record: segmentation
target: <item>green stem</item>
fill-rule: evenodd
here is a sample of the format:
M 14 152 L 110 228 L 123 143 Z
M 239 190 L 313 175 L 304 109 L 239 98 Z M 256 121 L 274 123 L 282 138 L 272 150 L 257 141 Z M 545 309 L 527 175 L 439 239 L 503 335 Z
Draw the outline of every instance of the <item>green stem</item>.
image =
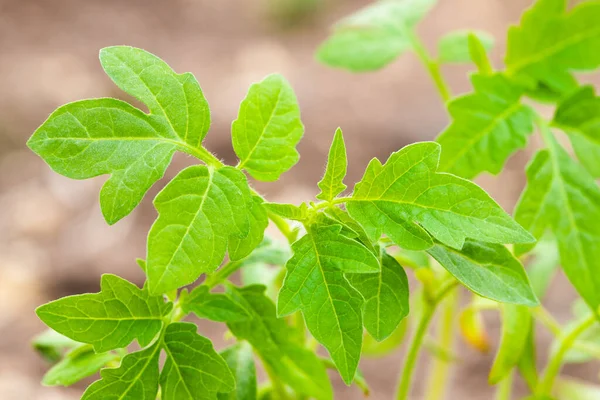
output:
M 295 242 L 297 238 L 297 230 L 292 230 L 286 220 L 278 215 L 272 212 L 268 212 L 268 217 L 276 226 L 285 237 L 288 241 L 291 244 Z
M 439 290 L 438 295 L 433 299 L 428 299 L 425 296 L 425 303 L 419 321 L 417 328 L 412 338 L 408 353 L 406 357 L 403 370 L 400 379 L 400 381 L 396 396 L 396 400 L 404 400 L 408 399 L 408 395 L 411 384 L 414 371 L 418 357 L 424 338 L 437 306 L 442 299 L 455 288 L 458 282 L 454 279 Z
M 451 99 L 451 93 L 449 87 L 442 76 L 439 62 L 430 57 L 425 47 L 415 33 L 411 33 L 410 37 L 411 43 L 415 52 L 420 60 L 426 68 L 430 76 L 434 82 L 440 96 L 445 104 Z
M 595 323 L 597 322 L 597 315 L 593 312 L 589 317 L 585 318 L 563 335 L 557 338 L 558 342 L 557 349 L 550 357 L 550 359 L 539 381 L 536 390 L 536 395 L 541 397 L 550 395 L 554 384 L 555 379 L 559 373 L 562 367 L 565 355 L 567 352 L 573 345 L 578 337 Z
M 514 373 L 515 372 L 511 371 L 506 378 L 503 379 L 498 385 L 496 393 L 496 400 L 511 400 L 512 394 L 512 390 L 514 378 Z
M 207 277 L 204 283 L 210 289 L 214 288 L 214 287 L 223 282 L 232 274 L 239 269 L 242 265 L 241 259 L 238 261 L 231 261 L 211 275 Z
M 447 298 L 442 303 L 442 314 L 438 329 L 438 341 L 441 347 L 451 353 L 453 353 L 455 335 L 454 334 L 454 329 L 455 313 L 458 308 L 459 302 L 459 291 L 451 291 Z M 450 373 L 450 365 L 451 361 L 438 358 L 435 358 L 432 366 L 430 370 L 428 389 L 424 398 L 427 400 L 436 400 L 443 399 L 446 392 L 446 388 Z
M 279 379 L 279 378 L 275 372 L 270 366 L 269 364 L 263 361 L 263 365 L 272 385 L 273 393 L 275 396 L 274 398 L 282 400 L 288 400 L 289 398 L 288 393 L 285 387 Z

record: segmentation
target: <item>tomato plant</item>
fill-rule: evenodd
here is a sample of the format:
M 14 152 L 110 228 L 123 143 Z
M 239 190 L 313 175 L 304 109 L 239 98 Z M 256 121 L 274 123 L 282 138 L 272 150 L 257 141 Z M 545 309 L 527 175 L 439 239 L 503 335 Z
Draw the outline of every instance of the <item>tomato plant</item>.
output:
M 146 257 L 137 261 L 148 277 L 142 288 L 115 275 L 102 275 L 100 293 L 69 296 L 38 307 L 37 315 L 50 329 L 35 340 L 36 347 L 55 364 L 43 379 L 47 385 L 70 385 L 101 370 L 100 379 L 88 386 L 82 399 L 308 399 L 328 400 L 335 395 L 326 369 L 335 369 L 347 385 L 354 383 L 367 393 L 368 387 L 358 368 L 361 357 L 385 355 L 403 343 L 410 308 L 412 331 L 395 398 L 407 400 L 418 356 L 425 347 L 436 357 L 426 399 L 442 399 L 455 330 L 453 322 L 458 313 L 464 339 L 482 351 L 490 347 L 479 315 L 484 308 L 502 312 L 502 337 L 488 381 L 498 385 L 498 399 L 509 399 L 515 369 L 525 378 L 534 399 L 567 399 L 591 388 L 558 376 L 563 363 L 588 361 L 600 354 L 594 336 L 598 328 L 600 239 L 599 136 L 600 101 L 591 86 L 580 86 L 573 72 L 595 70 L 600 64 L 600 1 L 586 1 L 568 10 L 565 0 L 538 0 L 509 31 L 505 70 L 495 70 L 486 54 L 494 40 L 484 32 L 457 31 L 440 38 L 437 55 L 430 56 L 414 29 L 434 4 L 434 0 L 381 0 L 340 21 L 317 52 L 320 61 L 358 73 L 382 68 L 406 51 L 414 51 L 429 71 L 452 120 L 435 142 L 414 143 L 392 153 L 385 162 L 374 157 L 350 194 L 344 182 L 348 163 L 342 129 L 335 131 L 317 199 L 296 205 L 270 202 L 254 190 L 247 178 L 275 182 L 300 159 L 296 147 L 305 132 L 293 88 L 281 75 L 271 75 L 250 87 L 230 131 L 238 165 L 226 165 L 203 145 L 211 120 L 209 106 L 196 79 L 190 73 L 178 74 L 158 57 L 140 49 L 123 46 L 105 48 L 100 51 L 101 66 L 117 86 L 147 106 L 148 114 L 124 101 L 108 98 L 77 101 L 60 107 L 36 130 L 27 145 L 55 171 L 75 180 L 110 174 L 100 193 L 100 207 L 108 224 L 117 223 L 139 204 L 151 186 L 163 176 L 175 152 L 184 152 L 198 161 L 175 176 L 153 200 L 158 216 L 148 234 Z M 469 180 L 483 173 L 499 174 L 509 156 L 524 147 L 537 129 L 545 143 L 527 166 L 527 185 L 511 218 L 484 190 Z M 539 302 L 559 264 L 582 299 L 573 322 L 561 327 Z M 471 76 L 473 92 L 453 98 L 440 69 L 445 63 L 472 63 L 478 68 Z M 181 322 L 188 314 L 225 324 L 236 343 L 218 352 L 193 323 Z M 539 374 L 535 364 L 535 320 L 543 323 L 557 337 L 546 367 Z M 437 342 L 426 344 L 425 337 L 439 305 L 443 310 Z M 463 285 L 473 293 L 469 306 L 458 311 L 458 286 Z M 527 99 L 556 106 L 554 116 L 548 121 Z M 270 220 L 288 241 L 281 244 L 264 234 Z M 270 379 L 264 385 L 257 384 L 255 355 Z M 570 139 L 576 158 L 555 137 L 560 130 Z M 412 270 L 420 285 L 410 295 L 406 269 Z M 235 285 L 229 277 L 241 269 L 242 285 Z M 320 344 L 329 356 L 316 352 Z

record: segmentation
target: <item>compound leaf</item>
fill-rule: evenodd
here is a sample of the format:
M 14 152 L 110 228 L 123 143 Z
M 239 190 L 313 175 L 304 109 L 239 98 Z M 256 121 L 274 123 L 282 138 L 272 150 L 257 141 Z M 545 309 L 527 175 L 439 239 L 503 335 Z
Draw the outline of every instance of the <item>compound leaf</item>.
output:
M 409 314 L 409 292 L 407 276 L 401 265 L 391 256 L 383 252 L 381 259 L 381 272 L 374 274 L 346 274 L 351 285 L 361 294 L 365 301 L 364 308 L 364 325 L 370 335 L 378 341 L 382 341 L 392 334 L 403 319 Z
M 83 344 L 66 354 L 64 358 L 47 371 L 42 380 L 42 384 L 48 386 L 69 386 L 79 381 L 96 373 L 103 367 L 109 363 L 119 360 L 119 355 L 112 351 L 101 353 L 95 353 L 91 345 Z
M 469 46 L 469 36 L 472 35 L 476 37 L 481 45 L 485 53 L 489 52 L 492 48 L 494 44 L 494 37 L 487 32 L 467 30 L 461 30 L 448 33 L 441 38 L 438 43 L 438 61 L 441 63 L 464 63 L 472 61 Z
M 338 128 L 334 136 L 329 152 L 326 170 L 324 176 L 318 184 L 321 191 L 316 197 L 318 199 L 330 202 L 337 196 L 345 190 L 347 186 L 342 182 L 347 172 L 347 160 L 346 149 L 341 129 Z
M 160 375 L 161 398 L 167 400 L 182 400 L 186 399 L 193 400 L 217 400 L 217 392 L 232 392 L 235 388 L 235 379 L 224 359 L 215 351 L 210 340 L 196 333 L 197 328 L 195 324 L 178 322 L 169 325 L 165 331 L 163 347 L 167 355 L 166 361 Z
M 115 275 L 105 274 L 101 280 L 101 292 L 94 294 L 86 294 L 70 296 L 48 303 L 37 308 L 36 313 L 43 322 L 56 331 L 74 340 L 93 345 L 95 351 L 99 353 L 119 348 L 124 348 L 136 338 L 142 347 L 147 346 L 160 330 L 163 324 L 163 318 L 172 310 L 172 304 L 164 302 L 162 296 L 149 296 L 147 289 L 140 289 L 133 284 Z
M 125 102 L 109 98 L 78 101 L 60 107 L 36 130 L 27 145 L 48 163 L 54 171 L 73 179 L 84 179 L 106 174 L 111 175 L 101 190 L 100 203 L 104 217 L 109 224 L 113 224 L 131 212 L 139 203 L 148 189 L 163 175 L 175 151 L 179 150 L 193 155 L 197 154 L 210 123 L 210 117 L 207 103 L 195 78 L 189 73 L 178 75 L 159 58 L 140 49 L 123 46 L 104 48 L 100 56 L 105 71 L 120 87 L 146 104 L 151 111 L 149 115 Z
M 353 72 L 362 72 L 380 69 L 390 63 L 405 51 L 412 49 L 414 30 L 417 24 L 433 6 L 437 0 L 394 0 L 390 1 L 379 1 L 338 22 L 335 26 L 331 35 L 318 49 L 317 58 L 322 62 L 332 67 L 343 68 Z
M 496 243 L 530 243 L 534 238 L 510 217 L 487 193 L 470 181 L 448 174 L 436 173 L 440 152 L 440 145 L 432 142 L 423 142 L 407 146 L 391 155 L 384 166 L 375 158 L 370 163 L 361 181 L 356 184 L 352 198 L 346 202 L 349 214 L 362 225 L 373 240 L 378 240 L 383 232 L 401 247 L 410 250 L 424 250 L 434 245 L 430 235 L 448 246 L 458 249 L 462 248 L 466 238 L 475 238 L 479 240 Z
M 235 378 L 236 384 L 236 390 L 226 394 L 221 392 L 218 396 L 219 400 L 257 400 L 257 385 L 256 368 L 254 362 L 252 350 L 251 346 L 245 342 L 240 342 L 227 348 L 220 353 L 227 363 Z
M 212 272 L 222 263 L 230 238 L 244 239 L 254 230 L 250 225 L 255 219 L 251 221 L 252 209 L 255 205 L 246 178 L 243 173 L 232 167 L 215 168 L 204 166 L 191 166 L 180 172 L 155 198 L 154 203 L 159 215 L 148 235 L 147 269 L 149 288 L 152 293 L 163 293 L 193 282 L 203 273 Z
M 162 341 L 158 340 L 151 346 L 143 350 L 131 353 L 124 357 L 119 368 L 103 369 L 101 372 L 101 379 L 89 386 L 83 395 L 82 400 L 93 400 L 116 399 L 130 400 L 147 399 L 156 399 L 159 385 L 159 359 Z
M 534 306 L 539 303 L 531 287 L 524 269 L 520 262 L 502 245 L 467 240 L 462 250 L 458 250 L 438 244 L 427 251 L 433 257 L 458 280 L 468 288 L 479 295 L 500 302 Z
M 440 134 L 437 140 L 442 146 L 439 169 L 469 179 L 473 178 L 485 170 L 496 175 L 501 171 L 508 157 L 517 150 L 526 146 L 528 136 L 533 132 L 533 112 L 528 106 L 521 104 L 520 99 L 524 92 L 522 88 L 512 83 L 503 74 L 485 75 L 476 74 L 471 77 L 474 92 L 454 99 L 447 106 L 453 122 Z
M 294 335 L 291 328 L 286 324 L 284 319 L 277 318 L 275 306 L 271 300 L 265 295 L 265 286 L 254 285 L 241 288 L 226 285 L 226 293 L 237 303 L 243 306 L 253 318 L 245 320 L 226 324 L 231 332 L 240 340 L 247 340 L 259 355 L 262 361 L 268 365 L 282 381 L 286 383 L 296 391 L 319 400 L 333 400 L 333 390 L 325 369 L 318 356 L 314 352 L 300 346 L 291 340 Z
M 600 17 L 600 2 L 595 1 L 583 2 L 566 12 L 567 0 L 538 0 L 522 17 L 520 26 L 511 27 L 508 34 L 506 65 L 508 74 L 527 83 L 533 87 L 554 93 L 559 97 L 575 89 L 577 85 L 570 71 L 584 71 L 596 69 L 600 64 L 600 54 L 597 50 L 600 45 L 600 31 L 597 22 Z
M 284 316 L 298 310 L 302 311 L 308 328 L 316 339 L 327 348 L 342 377 L 347 384 L 352 383 L 360 357 L 362 341 L 362 295 L 350 285 L 343 273 L 374 273 L 380 270 L 379 262 L 372 252 L 358 242 L 341 235 L 341 225 L 319 226 L 310 227 L 306 235 L 292 245 L 294 255 L 286 264 L 287 273 L 278 297 L 277 308 L 279 316 Z
M 527 168 L 527 185 L 515 210 L 515 218 L 537 238 L 541 238 L 547 229 L 552 229 L 557 240 L 561 264 L 568 278 L 583 299 L 595 310 L 600 304 L 600 276 L 597 272 L 597 261 L 600 257 L 600 219 L 600 191 L 594 179 L 586 169 L 571 159 L 564 149 L 554 139 L 550 139 L 549 149 L 539 151 Z M 531 248 L 520 246 L 515 249 L 520 254 Z M 545 134 L 551 135 L 550 131 Z
M 290 169 L 299 159 L 299 155 L 295 148 L 303 134 L 304 128 L 300 118 L 300 110 L 293 90 L 287 81 L 281 76 L 276 74 L 269 76 L 262 81 L 251 86 L 247 95 L 240 105 L 238 117 L 232 124 L 232 137 L 233 147 L 240 160 L 238 168 L 247 170 L 255 179 L 265 181 L 276 181 L 280 175 Z
M 250 317 L 243 307 L 232 301 L 230 297 L 220 293 L 211 293 L 207 286 L 202 285 L 195 288 L 189 295 L 185 296 L 181 302 L 182 309 L 186 314 L 191 312 L 195 313 L 198 317 L 220 322 L 226 322 L 242 320 Z

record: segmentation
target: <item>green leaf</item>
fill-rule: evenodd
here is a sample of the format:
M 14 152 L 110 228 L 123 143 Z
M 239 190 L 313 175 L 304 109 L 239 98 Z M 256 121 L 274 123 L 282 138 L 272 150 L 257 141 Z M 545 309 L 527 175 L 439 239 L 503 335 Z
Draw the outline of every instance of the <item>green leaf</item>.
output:
M 472 62 L 477 66 L 478 70 L 481 75 L 491 75 L 493 72 L 493 68 L 488 56 L 484 43 L 475 34 L 471 33 L 468 36 L 468 46 L 469 56 Z
M 32 344 L 33 348 L 44 358 L 48 361 L 53 362 L 59 361 L 62 357 L 64 351 L 73 349 L 81 345 L 81 343 L 75 341 L 51 329 L 47 329 L 33 339 Z
M 444 268 L 469 289 L 481 296 L 500 302 L 533 306 L 537 305 L 538 301 L 530 285 L 528 278 L 522 265 L 504 246 L 468 240 L 462 250 L 453 249 L 439 244 L 428 250 L 429 254 L 437 260 Z
M 532 241 L 533 237 L 513 220 L 483 190 L 473 183 L 455 176 L 436 172 L 440 153 L 440 145 L 432 142 L 423 142 L 407 146 L 391 155 L 384 166 L 375 158 L 370 163 L 361 181 L 356 185 L 351 199 L 346 202 L 349 214 L 362 225 L 373 240 L 378 240 L 382 233 L 386 234 L 399 246 L 409 250 L 424 250 L 434 245 L 431 236 L 445 244 L 458 249 L 462 248 L 466 238 L 475 238 L 479 240 L 496 243 L 527 243 Z
M 235 379 L 224 359 L 215 351 L 210 340 L 196 333 L 197 328 L 195 324 L 178 322 L 169 325 L 165 331 L 163 347 L 167 355 L 166 361 L 160 375 L 161 398 L 165 400 L 204 399 L 217 400 L 217 392 L 232 392 L 235 388 Z
M 242 320 L 250 317 L 245 309 L 233 301 L 227 296 L 221 293 L 210 293 L 208 286 L 198 286 L 187 296 L 181 302 L 182 310 L 187 314 L 191 312 L 195 313 L 198 317 L 208 319 L 213 321 L 226 322 Z
M 596 97 L 592 86 L 585 86 L 559 104 L 554 116 L 553 125 L 560 127 L 568 135 L 574 150 L 577 156 L 581 162 L 595 178 L 600 177 L 600 164 L 598 160 L 600 157 L 600 97 Z
M 471 35 L 475 37 L 485 53 L 489 52 L 492 48 L 494 44 L 494 37 L 487 32 L 468 30 L 458 30 L 445 35 L 438 41 L 438 62 L 443 63 L 466 63 L 471 61 L 471 57 L 469 41 L 469 36 Z
M 210 124 L 208 105 L 196 80 L 190 73 L 178 75 L 165 63 L 157 57 L 140 49 L 123 46 L 104 48 L 99 56 L 106 72 L 118 86 L 147 105 L 150 111 L 149 115 L 125 102 L 109 98 L 79 101 L 59 107 L 34 133 L 27 145 L 48 163 L 54 171 L 73 179 L 84 179 L 106 174 L 112 175 L 101 189 L 100 203 L 104 217 L 109 224 L 113 224 L 131 212 L 139 203 L 148 189 L 163 175 L 175 151 L 179 150 L 194 155 L 198 154 L 203 139 Z
M 476 74 L 471 77 L 474 92 L 454 99 L 447 106 L 453 122 L 440 134 L 437 140 L 442 147 L 439 169 L 471 180 L 482 172 L 486 171 L 497 175 L 502 169 L 508 157 L 516 151 L 526 146 L 528 137 L 533 131 L 533 113 L 529 106 L 520 103 L 520 99 L 524 92 L 522 88 L 512 83 L 503 74 L 485 75 Z
M 510 304 L 502 304 L 502 338 L 491 370 L 489 376 L 489 383 L 495 385 L 508 376 L 508 375 L 518 364 L 527 345 L 528 336 L 532 325 L 532 320 L 529 311 L 527 307 Z
M 306 235 L 292 245 L 293 256 L 286 265 L 287 273 L 278 297 L 277 308 L 279 317 L 301 310 L 304 316 L 308 328 L 318 342 L 324 345 L 330 353 L 344 381 L 348 384 L 352 382 L 360 358 L 362 339 L 362 295 L 350 285 L 343 273 L 377 273 L 380 269 L 378 259 L 365 247 L 358 242 L 340 234 L 341 225 L 321 226 L 310 227 Z
M 378 341 L 382 341 L 392 334 L 404 318 L 409 314 L 409 290 L 407 276 L 401 265 L 391 256 L 383 252 L 381 258 L 381 272 L 374 274 L 347 274 L 346 276 L 351 285 L 361 294 L 365 301 L 364 308 L 364 325 L 370 335 Z
M 125 400 L 154 399 L 157 397 L 159 382 L 159 359 L 161 347 L 161 341 L 157 340 L 152 346 L 137 352 L 131 353 L 124 357 L 119 367 L 111 369 L 103 369 L 101 372 L 101 379 L 95 382 L 87 388 L 83 395 L 82 400 L 102 400 L 116 398 Z
M 329 152 L 327 165 L 325 173 L 318 186 L 322 191 L 315 197 L 318 199 L 330 202 L 347 188 L 343 181 L 347 171 L 347 160 L 346 149 L 341 129 L 339 127 L 335 133 Z
M 155 293 L 163 293 L 193 282 L 203 273 L 213 272 L 223 260 L 230 238 L 244 239 L 251 233 L 256 234 L 250 223 L 256 224 L 256 220 L 250 217 L 255 205 L 245 175 L 231 166 L 217 169 L 204 166 L 191 166 L 180 172 L 157 196 L 154 201 L 159 216 L 149 232 L 148 240 L 147 270 L 150 292 Z
M 538 152 L 527 168 L 527 185 L 515 210 L 515 219 L 539 239 L 548 228 L 553 231 L 558 243 L 561 265 L 570 281 L 584 300 L 595 310 L 600 304 L 600 275 L 598 271 L 597 261 L 600 257 L 600 225 L 595 221 L 600 221 L 600 191 L 593 177 L 580 165 L 573 161 L 565 151 L 554 139 L 550 139 L 549 148 Z M 520 254 L 530 249 L 519 245 L 515 250 Z M 545 135 L 552 135 L 548 130 Z
M 413 48 L 413 38 L 415 26 L 435 4 L 436 0 L 394 0 L 390 1 L 379 1 L 366 7 L 336 24 L 331 35 L 318 49 L 317 58 L 322 62 L 332 67 L 343 68 L 353 72 L 362 72 L 380 69 L 393 61 L 402 53 Z
M 262 243 L 264 237 L 264 233 L 267 227 L 269 222 L 266 209 L 263 205 L 263 200 L 259 197 L 255 195 L 252 196 L 253 202 L 250 208 L 249 218 L 250 228 L 248 235 L 245 238 L 241 239 L 234 236 L 229 238 L 229 256 L 232 261 L 240 260 L 251 254 L 254 249 Z
M 163 319 L 172 309 L 172 303 L 164 303 L 162 296 L 150 296 L 146 289 L 142 290 L 133 284 L 115 275 L 105 274 L 101 280 L 101 293 L 70 296 L 48 303 L 37 308 L 36 312 L 38 316 L 46 325 L 60 333 L 74 340 L 93 345 L 95 351 L 99 353 L 114 349 L 127 347 L 135 338 L 142 347 L 147 346 L 160 330 L 163 324 Z
M 285 320 L 277 317 L 274 303 L 264 294 L 265 287 L 256 285 L 243 288 L 236 288 L 232 286 L 226 286 L 226 293 L 237 303 L 244 306 L 247 311 L 252 315 L 251 319 L 226 324 L 231 332 L 240 340 L 245 340 L 249 342 L 260 357 L 263 363 L 267 364 L 281 380 L 298 392 L 320 400 L 333 400 L 333 391 L 325 369 L 320 360 L 314 352 L 299 346 L 292 341 L 293 333 L 292 328 L 286 324 Z
M 276 203 L 265 203 L 264 206 L 268 211 L 282 217 L 286 219 L 293 220 L 302 221 L 308 218 L 308 207 L 304 202 L 300 206 L 296 206 L 292 204 Z
M 299 155 L 295 148 L 303 134 L 304 128 L 300 118 L 300 110 L 293 90 L 287 81 L 280 75 L 270 75 L 261 82 L 252 85 L 246 97 L 242 102 L 240 106 L 238 117 L 232 124 L 232 141 L 235 152 L 240 159 L 238 168 L 247 170 L 255 179 L 265 181 L 276 181 L 280 175 L 296 164 L 299 159 Z
M 219 400 L 257 400 L 257 385 L 256 370 L 253 358 L 252 348 L 245 342 L 241 342 L 227 348 L 220 353 L 227 363 L 235 378 L 236 384 L 235 391 L 227 394 L 221 393 L 217 396 Z
M 508 74 L 518 79 L 526 80 L 532 84 L 554 93 L 559 96 L 575 89 L 577 84 L 570 71 L 587 71 L 596 69 L 600 64 L 600 54 L 597 50 L 600 45 L 600 32 L 597 22 L 600 17 L 600 3 L 595 1 L 583 2 L 566 12 L 567 0 L 538 0 L 522 17 L 520 26 L 511 27 L 508 34 L 506 65 Z
M 95 353 L 90 345 L 83 344 L 66 354 L 64 358 L 52 367 L 44 376 L 42 380 L 42 384 L 48 386 L 69 386 L 77 382 L 98 372 L 103 367 L 109 363 L 119 360 L 119 355 L 113 352 Z
M 536 245 L 532 253 L 534 257 L 533 261 L 527 266 L 528 275 L 534 292 L 537 298 L 541 299 L 545 296 L 548 287 L 558 268 L 559 262 L 559 256 L 557 247 L 555 241 L 541 239 Z

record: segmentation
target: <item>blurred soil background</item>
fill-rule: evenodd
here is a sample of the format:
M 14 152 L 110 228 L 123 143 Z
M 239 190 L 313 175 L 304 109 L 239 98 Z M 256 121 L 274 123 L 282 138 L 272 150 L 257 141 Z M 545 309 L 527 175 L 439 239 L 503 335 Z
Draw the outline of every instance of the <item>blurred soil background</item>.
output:
M 110 228 L 103 220 L 98 205 L 98 191 L 106 177 L 76 182 L 57 175 L 24 146 L 27 139 L 54 109 L 65 103 L 85 98 L 110 96 L 127 99 L 102 71 L 97 55 L 101 47 L 124 44 L 143 48 L 165 59 L 177 72 L 191 71 L 197 77 L 212 108 L 212 126 L 206 146 L 227 162 L 235 163 L 229 137 L 230 125 L 250 84 L 275 71 L 285 75 L 296 90 L 307 132 L 300 145 L 301 161 L 278 182 L 254 186 L 272 201 L 300 202 L 313 196 L 325 164 L 328 147 L 336 127 L 343 127 L 350 157 L 348 184 L 358 181 L 370 157 L 386 158 L 388 154 L 413 141 L 433 139 L 448 123 L 447 115 L 427 74 L 413 54 L 407 54 L 383 71 L 357 76 L 317 64 L 313 54 L 334 21 L 369 2 L 359 0 L 0 0 L 0 233 L 0 398 L 4 400 L 78 399 L 84 385 L 73 388 L 42 388 L 39 382 L 48 365 L 30 349 L 30 339 L 44 328 L 33 313 L 36 306 L 61 296 L 98 290 L 101 273 L 115 273 L 141 284 L 143 277 L 134 260 L 144 256 L 146 234 L 156 215 L 150 200 L 167 180 L 159 181 L 134 213 Z M 507 26 L 517 22 L 522 11 L 531 4 L 532 0 L 442 0 L 418 29 L 432 51 L 438 37 L 456 28 L 486 29 L 497 38 L 492 58 L 501 66 Z M 486 384 L 493 353 L 482 355 L 460 342 L 459 357 L 448 399 L 489 400 L 495 391 Z M 499 177 L 484 177 L 478 180 L 510 212 L 524 183 L 523 168 L 529 154 L 521 153 L 512 158 L 506 171 Z M 364 360 L 361 366 L 372 389 L 371 399 L 391 399 L 403 351 L 381 360 Z M 568 319 L 573 292 L 562 277 L 551 286 L 548 306 L 561 322 Z M 466 65 L 443 68 L 455 95 L 470 89 Z M 361 399 L 362 395 L 356 387 L 347 388 L 335 377 L 337 399 Z M 568 375 L 596 379 L 597 367 L 567 367 Z M 222 344 L 223 328 L 203 323 L 199 330 Z M 426 381 L 423 371 L 429 361 L 422 360 L 413 397 L 420 400 Z M 180 154 L 166 174 L 170 177 L 192 161 Z M 493 338 L 497 339 L 499 322 L 493 313 L 486 318 Z M 540 349 L 548 345 L 551 337 L 540 329 Z

